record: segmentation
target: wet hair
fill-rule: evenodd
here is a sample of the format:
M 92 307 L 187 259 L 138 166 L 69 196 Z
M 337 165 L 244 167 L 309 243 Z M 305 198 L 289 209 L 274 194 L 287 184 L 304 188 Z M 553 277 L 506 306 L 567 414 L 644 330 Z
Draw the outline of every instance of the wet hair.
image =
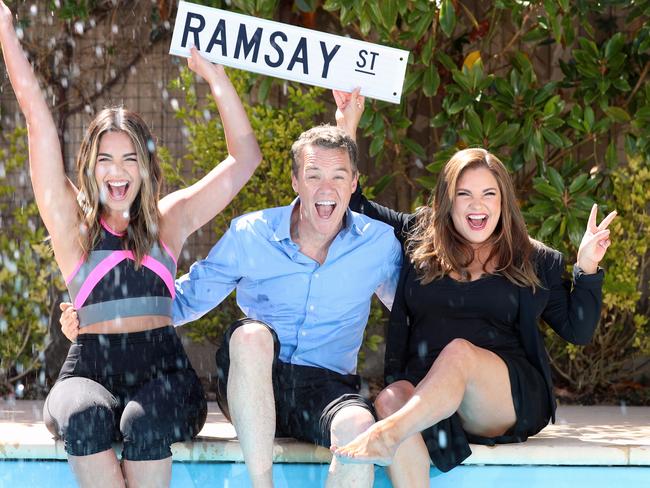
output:
M 122 107 L 103 108 L 91 123 L 86 132 L 78 153 L 76 164 L 80 192 L 78 198 L 80 204 L 79 213 L 81 225 L 80 242 L 83 252 L 87 255 L 97 243 L 101 234 L 101 224 L 102 204 L 100 200 L 100 190 L 95 178 L 95 169 L 101 139 L 104 134 L 111 132 L 122 132 L 129 136 L 135 149 L 142 183 L 136 197 L 129 210 L 130 220 L 124 239 L 124 248 L 133 251 L 137 268 L 159 238 L 159 228 L 160 218 L 158 203 L 162 181 L 162 172 L 156 155 L 154 138 L 144 120 L 137 114 Z
M 299 137 L 293 144 L 291 149 L 292 157 L 292 174 L 297 177 L 302 163 L 303 151 L 306 146 L 316 146 L 329 149 L 339 149 L 344 150 L 348 153 L 353 175 L 356 175 L 358 171 L 357 167 L 358 151 L 357 146 L 354 140 L 340 128 L 328 124 L 324 124 L 312 128 L 302 133 Z
M 538 244 L 529 237 L 523 217 L 517 202 L 514 186 L 506 168 L 498 158 L 484 149 L 472 148 L 456 152 L 447 163 L 439 176 L 435 190 L 427 206 L 419 210 L 416 215 L 416 223 L 407 240 L 407 252 L 417 271 L 423 285 L 453 272 L 460 274 L 463 279 L 469 279 L 468 268 L 475 258 L 474 248 L 456 229 L 452 220 L 452 209 L 458 181 L 463 173 L 467 169 L 487 168 L 496 179 L 501 196 L 501 215 L 496 227 L 489 239 L 492 247 L 486 263 L 493 262 L 496 266 L 494 272 L 502 275 L 516 285 L 535 288 L 540 282 L 536 274 L 532 255 Z

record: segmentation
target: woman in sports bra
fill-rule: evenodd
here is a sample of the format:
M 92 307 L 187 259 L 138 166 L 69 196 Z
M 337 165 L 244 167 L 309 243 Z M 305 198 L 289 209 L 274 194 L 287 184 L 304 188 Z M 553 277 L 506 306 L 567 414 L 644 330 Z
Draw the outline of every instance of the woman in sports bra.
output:
M 209 84 L 221 115 L 230 154 L 200 181 L 159 200 L 162 178 L 153 136 L 140 116 L 123 108 L 103 109 L 91 123 L 81 144 L 77 160 L 78 190 L 66 176 L 57 130 L 37 80 L 21 48 L 8 7 L 0 0 L 0 41 L 8 74 L 28 128 L 31 181 L 40 214 L 51 238 L 55 258 L 63 274 L 80 320 L 79 334 L 46 401 L 43 415 L 50 430 L 64 440 L 69 462 L 80 486 L 124 487 L 169 486 L 171 475 L 171 444 L 194 437 L 205 423 L 206 404 L 202 387 L 171 325 L 171 302 L 173 298 L 176 260 L 187 237 L 218 214 L 245 184 L 261 161 L 260 150 L 239 98 L 221 66 L 211 65 L 194 48 L 187 65 Z M 122 470 L 111 444 L 117 439 L 123 440 Z

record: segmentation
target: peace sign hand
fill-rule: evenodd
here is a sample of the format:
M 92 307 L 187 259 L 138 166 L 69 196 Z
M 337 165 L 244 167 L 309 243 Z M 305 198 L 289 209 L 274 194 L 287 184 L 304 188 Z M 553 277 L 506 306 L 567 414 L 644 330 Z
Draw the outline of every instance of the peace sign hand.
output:
M 611 243 L 610 238 L 610 230 L 607 228 L 617 214 L 616 210 L 612 212 L 605 217 L 599 225 L 596 225 L 596 218 L 598 209 L 596 203 L 592 207 L 586 230 L 579 247 L 577 261 L 578 266 L 587 274 L 594 274 L 597 270 L 598 264 L 603 258 L 607 249 Z

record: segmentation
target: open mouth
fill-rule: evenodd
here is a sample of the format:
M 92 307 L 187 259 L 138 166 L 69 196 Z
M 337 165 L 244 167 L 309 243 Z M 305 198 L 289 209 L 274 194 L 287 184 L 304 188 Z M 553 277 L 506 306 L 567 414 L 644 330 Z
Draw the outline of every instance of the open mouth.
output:
M 127 181 L 111 181 L 106 183 L 106 184 L 110 197 L 115 200 L 123 200 L 126 196 L 128 190 L 129 184 Z
M 467 217 L 467 221 L 470 229 L 479 231 L 484 229 L 487 225 L 488 217 L 486 214 L 469 214 Z
M 321 201 L 317 201 L 315 204 L 316 210 L 320 218 L 327 219 L 331 216 L 336 206 L 336 202 L 329 200 L 325 200 Z

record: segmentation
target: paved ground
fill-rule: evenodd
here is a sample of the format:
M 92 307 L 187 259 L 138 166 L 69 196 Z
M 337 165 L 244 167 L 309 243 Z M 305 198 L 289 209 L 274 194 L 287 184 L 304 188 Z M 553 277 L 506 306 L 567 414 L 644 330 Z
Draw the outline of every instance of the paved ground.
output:
M 558 408 L 556 424 L 549 426 L 536 436 L 521 444 L 501 445 L 494 447 L 472 446 L 473 455 L 463 464 L 554 465 L 627 465 L 650 466 L 650 407 L 621 407 L 605 406 L 589 407 L 567 406 Z M 42 401 L 10 401 L 0 400 L 0 459 L 66 459 L 62 443 L 54 441 L 42 422 Z M 174 460 L 185 461 L 243 461 L 233 427 L 223 416 L 215 403 L 210 403 L 207 423 L 195 441 L 173 444 Z M 275 457 L 277 462 L 329 462 L 330 452 L 326 449 L 288 439 L 277 439 L 275 449 Z

